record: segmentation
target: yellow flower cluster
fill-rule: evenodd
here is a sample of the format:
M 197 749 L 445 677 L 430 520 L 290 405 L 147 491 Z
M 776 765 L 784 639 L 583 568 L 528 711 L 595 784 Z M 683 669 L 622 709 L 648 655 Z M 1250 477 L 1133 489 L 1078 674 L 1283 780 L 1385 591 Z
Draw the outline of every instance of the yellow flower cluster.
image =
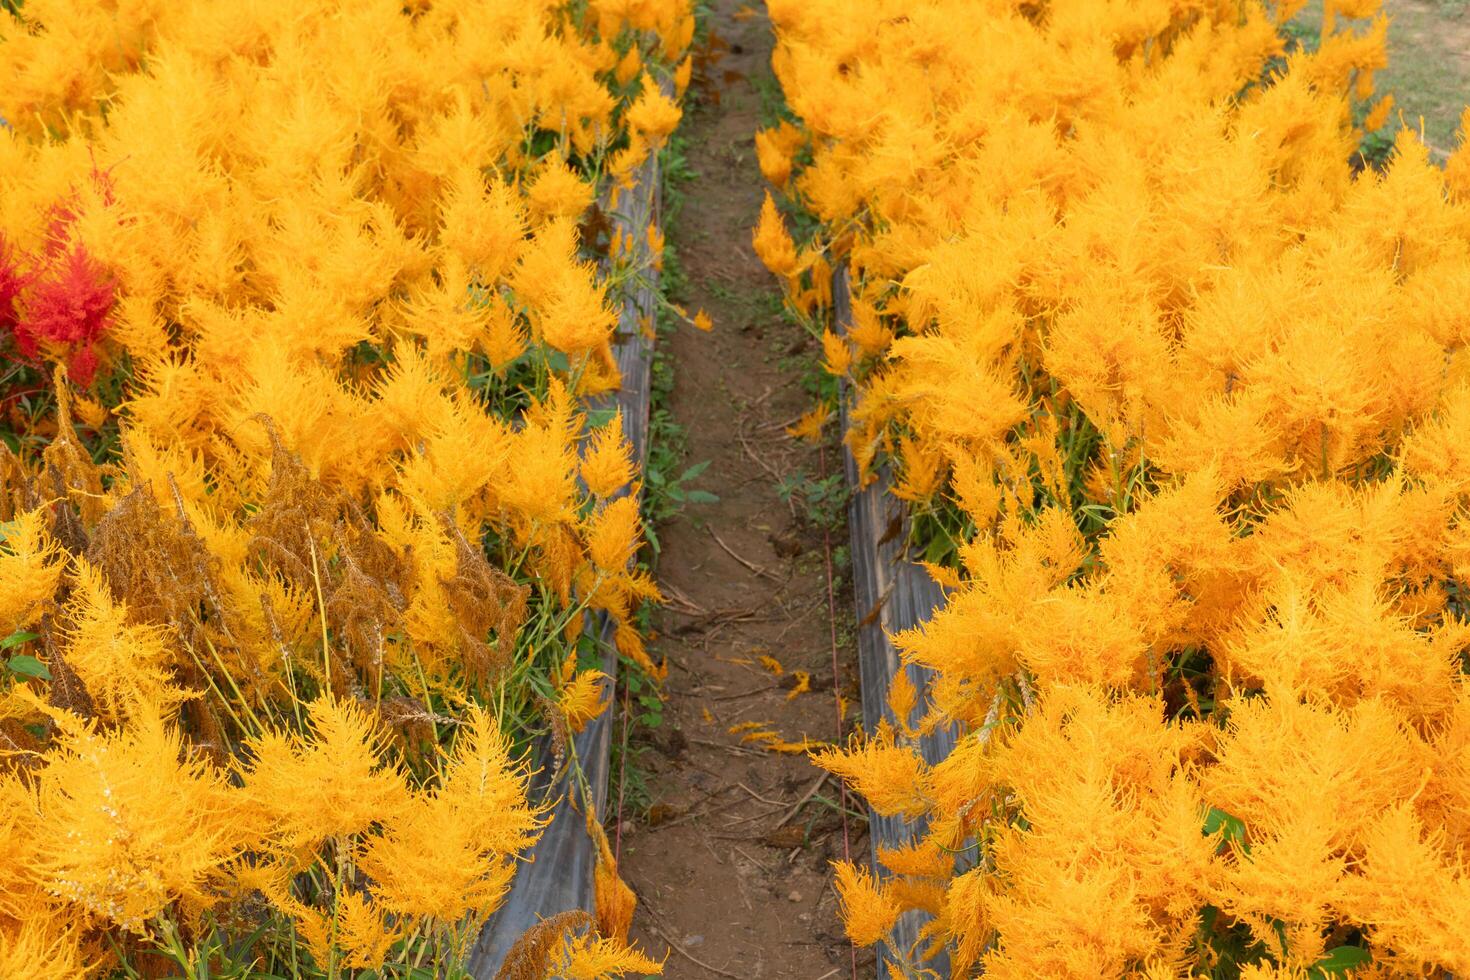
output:
M 496 0 L 73 3 L 29 0 L 0 27 L 0 341 L 57 373 L 55 408 L 0 455 L 0 976 L 71 976 L 173 962 L 175 970 L 233 955 L 305 976 L 429 960 L 449 969 L 508 888 L 516 854 L 538 834 L 520 758 L 532 726 L 577 730 L 604 707 L 601 675 L 576 658 L 583 617 L 596 609 L 613 617 L 620 651 L 654 673 L 631 615 L 658 591 L 630 562 L 642 539 L 631 454 L 617 417 L 589 432 L 579 399 L 618 388 L 612 348 L 623 287 L 648 271 L 610 231 L 606 214 L 678 123 L 694 21 L 688 0 Z M 571 940 L 582 977 L 658 968 L 612 935 Z
M 102 728 L 63 709 L 46 709 L 57 730 L 44 764 L 28 777 L 0 777 L 7 811 L 0 962 L 7 977 L 75 977 L 110 963 L 104 932 L 126 950 L 155 932 L 165 949 L 203 931 L 205 913 L 238 902 L 231 915 L 248 916 L 242 899 L 253 892 L 294 923 L 303 961 L 329 974 L 344 968 L 380 968 L 396 943 L 417 932 L 436 938 L 446 959 L 464 955 L 462 920 L 480 921 L 498 905 L 513 875 L 515 856 L 536 836 L 537 818 L 525 803 L 525 773 L 511 764 L 509 744 L 487 713 L 471 708 L 434 787 L 420 787 L 386 758 L 382 737 L 367 711 L 325 697 L 308 705 L 310 733 L 300 738 L 269 732 L 246 743 L 246 759 L 227 772 L 188 748 L 175 727 L 141 714 L 125 727 Z M 324 876 L 334 899 L 327 907 L 301 899 L 298 875 Z M 51 953 L 32 960 L 26 942 L 44 942 Z
M 1387 25 L 1375 0 L 1329 0 L 1323 34 L 1298 44 L 1284 28 L 1301 4 L 957 0 L 767 1 L 779 38 L 774 64 L 801 127 L 786 123 L 757 137 L 762 171 L 823 223 L 819 239 L 798 248 L 769 201 L 754 246 L 803 310 L 820 305 L 829 262 L 845 258 L 855 275 L 852 330 L 823 344 L 828 369 L 852 377 L 859 397 L 848 442 L 864 469 L 887 460 L 927 547 L 952 594 L 929 624 L 896 638 L 906 659 L 938 672 L 917 728 L 906 727 L 914 691 L 897 685 L 893 713 L 905 723 L 817 760 L 850 779 L 878 812 L 928 820 L 916 844 L 879 853 L 887 878 L 840 866 L 836 880 L 855 942 L 882 943 L 904 909 L 931 912 L 927 940 L 947 948 L 956 977 L 1292 976 L 1351 967 L 1365 978 L 1470 972 L 1470 686 L 1467 682 L 1470 462 L 1459 437 L 1470 421 L 1470 146 L 1439 170 L 1407 129 L 1383 170 L 1362 166 L 1353 119 L 1382 126 L 1388 102 L 1372 100 Z M 953 721 L 966 732 L 948 760 L 927 767 L 912 746 L 925 727 Z M 892 955 L 922 976 L 925 943 Z

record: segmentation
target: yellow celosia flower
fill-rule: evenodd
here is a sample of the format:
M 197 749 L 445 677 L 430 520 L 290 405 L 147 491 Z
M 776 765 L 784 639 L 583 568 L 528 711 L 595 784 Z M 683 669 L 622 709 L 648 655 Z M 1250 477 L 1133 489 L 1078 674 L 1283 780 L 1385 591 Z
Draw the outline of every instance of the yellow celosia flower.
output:
M 0 928 L 0 975 L 17 980 L 70 980 L 87 974 L 94 965 L 92 958 L 83 950 L 78 926 L 55 909 L 30 908 L 14 928 Z
M 785 429 L 786 433 L 792 437 L 815 443 L 820 441 L 825 424 L 832 416 L 830 408 L 824 403 L 806 413 L 794 424 Z
M 513 267 L 524 246 L 525 228 L 524 205 L 511 187 L 499 178 L 492 178 L 488 184 L 477 167 L 464 167 L 455 172 L 446 190 L 441 212 L 440 241 L 447 254 L 459 256 L 474 270 L 482 282 L 496 282 Z
M 491 314 L 485 332 L 480 339 L 481 348 L 493 369 L 499 372 L 526 352 L 530 340 L 528 329 L 514 309 L 500 298 L 487 298 Z
M 616 573 L 623 571 L 632 559 L 639 542 L 640 517 L 638 500 L 630 496 L 624 496 L 604 504 L 589 519 L 587 531 L 588 553 L 595 567 L 605 572 Z
M 642 64 L 641 52 L 634 46 L 629 48 L 625 55 L 620 59 L 614 72 L 614 77 L 620 85 L 627 85 L 642 69 Z
M 645 137 L 636 132 L 631 136 L 627 146 L 613 155 L 608 165 L 608 172 L 616 181 L 615 186 L 619 188 L 632 186 L 638 168 L 648 161 L 652 150 Z
M 795 247 L 772 198 L 767 192 L 762 208 L 759 222 L 753 234 L 753 246 L 757 255 L 770 271 L 779 276 L 791 276 L 797 271 L 798 265 Z
M 471 349 L 480 338 L 489 331 L 496 309 L 493 299 L 477 297 L 471 288 L 472 282 L 467 264 L 457 255 L 450 253 L 442 257 L 438 275 L 434 281 L 423 285 L 409 296 L 402 309 L 406 330 L 426 340 L 429 357 L 436 362 L 442 362 L 453 352 Z
M 873 945 L 885 938 L 896 922 L 901 909 L 887 897 L 866 869 L 859 868 L 847 861 L 838 861 L 833 864 L 840 910 L 846 933 L 853 943 L 860 946 Z
M 43 507 L 20 513 L 5 529 L 4 538 L 0 542 L 0 631 L 8 635 L 34 623 L 53 599 L 65 568 L 65 562 L 61 547 L 51 536 L 45 527 Z
M 1253 963 L 1243 966 L 1240 974 L 1241 980 L 1305 980 L 1309 973 L 1304 970 L 1278 966 L 1266 963 Z
M 824 743 L 811 741 L 805 738 L 800 742 L 791 741 L 785 738 L 766 722 L 745 722 L 729 729 L 728 734 L 741 734 L 741 743 L 778 754 L 805 755 L 820 751 L 830 751 L 833 747 Z
M 597 848 L 597 858 L 594 873 L 594 906 L 598 931 L 602 937 L 626 945 L 637 902 L 635 894 L 619 875 L 616 859 L 602 825 L 589 810 L 586 827 Z
M 383 913 L 359 892 L 341 891 L 336 898 L 335 908 L 326 914 L 299 903 L 293 903 L 295 924 L 313 958 L 320 964 L 338 962 L 343 968 L 376 970 L 382 967 L 391 947 L 401 936 L 401 930 L 384 921 Z
M 918 691 L 906 670 L 898 670 L 893 676 L 886 700 L 887 706 L 895 721 L 897 726 L 904 734 L 912 737 L 916 733 L 911 723 L 911 718 L 918 701 Z
M 28 863 L 46 882 L 50 892 L 125 930 L 144 933 L 152 919 L 180 899 L 202 907 L 211 904 L 211 883 L 245 846 L 244 827 L 222 773 L 203 761 L 184 760 L 180 734 L 155 717 L 135 715 L 125 727 L 106 733 L 62 711 L 54 716 L 62 734 L 38 777 L 38 812 L 47 832 L 36 839 Z
M 1362 879 L 1349 885 L 1348 903 L 1357 906 L 1357 918 L 1374 924 L 1370 938 L 1377 947 L 1395 949 L 1412 960 L 1459 973 L 1470 967 L 1470 950 L 1463 942 L 1470 924 L 1470 871 L 1460 856 L 1448 853 L 1442 833 L 1427 832 L 1409 804 L 1399 804 L 1383 815 L 1366 834 Z
M 592 202 L 594 194 L 593 187 L 581 179 L 559 155 L 554 155 L 546 161 L 526 192 L 527 205 L 532 219 L 538 222 L 556 218 L 578 218 Z
M 879 847 L 878 861 L 892 873 L 899 875 L 932 878 L 948 877 L 955 864 L 953 855 L 947 854 L 932 841 L 919 841 L 902 847 Z
M 163 626 L 129 624 L 126 605 L 113 601 L 108 585 L 97 570 L 83 559 L 76 559 L 72 590 L 65 612 L 68 665 L 78 673 L 102 719 L 118 724 L 134 717 L 169 717 L 190 695 L 178 687 L 171 666 L 175 654 L 174 639 Z
M 584 354 L 608 342 L 618 319 L 608 307 L 603 289 L 595 283 L 591 266 L 577 261 L 576 228 L 568 219 L 552 219 L 538 229 L 531 245 L 524 253 L 511 279 L 518 297 L 530 306 L 532 327 L 545 342 L 569 355 Z
M 926 767 L 921 757 L 912 749 L 895 743 L 892 730 L 883 724 L 872 737 L 856 743 L 845 751 L 834 747 L 827 748 L 811 756 L 814 764 L 849 780 L 875 811 L 884 815 L 918 815 L 928 807 L 924 791 Z
M 564 388 L 555 384 L 547 401 L 523 429 L 512 436 L 508 452 L 517 464 L 495 483 L 494 491 L 499 500 L 513 509 L 514 514 L 528 521 L 557 522 L 573 518 L 576 495 L 576 454 L 572 428 L 571 402 Z
M 621 410 L 614 413 L 613 418 L 595 430 L 588 440 L 581 459 L 579 474 L 589 491 L 597 497 L 608 498 L 629 485 L 634 476 L 630 445 L 625 438 Z
M 801 130 L 784 119 L 775 128 L 758 131 L 755 138 L 758 162 L 764 178 L 781 190 L 786 188 L 792 172 L 794 152 L 805 142 L 805 137 Z
M 853 363 L 852 349 L 846 340 L 832 331 L 826 330 L 821 338 L 824 357 L 822 367 L 828 373 L 839 377 L 845 375 Z
M 900 477 L 893 487 L 894 496 L 902 500 L 925 501 L 934 496 L 941 488 L 947 469 L 943 456 L 933 448 L 924 446 L 911 439 L 905 438 L 900 441 L 898 456 L 902 469 Z
M 1115 975 L 1153 949 L 1159 935 L 1192 927 L 1197 909 L 1204 904 L 1205 873 L 1217 844 L 1201 834 L 1202 802 L 1182 766 L 1182 755 L 1189 742 L 1184 731 L 1157 723 L 1156 706 L 1140 696 L 1115 703 L 1084 689 L 1057 687 L 995 757 L 996 774 L 1014 790 L 1031 829 L 1003 827 L 995 844 L 996 860 L 1012 871 L 1011 879 L 975 896 L 979 907 L 966 910 L 961 927 L 970 932 L 983 924 L 1000 932 L 1002 945 L 983 959 L 1005 975 Z
M 323 696 L 308 706 L 311 728 L 310 736 L 291 736 L 270 730 L 247 742 L 248 764 L 243 767 L 244 790 L 257 814 L 258 830 L 268 845 L 287 853 L 313 847 L 329 838 L 346 838 L 367 830 L 386 815 L 407 807 L 412 797 L 397 769 L 384 763 L 385 734 L 370 716 L 350 703 Z
M 632 132 L 643 135 L 653 147 L 658 147 L 677 126 L 683 114 L 674 101 L 651 85 L 646 85 L 643 92 L 627 111 L 625 121 Z
M 657 682 L 662 682 L 667 676 L 667 664 L 655 664 L 647 651 L 641 634 L 635 629 L 625 623 L 620 623 L 615 632 L 615 644 L 619 652 L 634 662 L 647 674 Z
M 601 671 L 587 670 L 577 674 L 564 685 L 558 693 L 557 702 L 569 728 L 575 733 L 580 733 L 589 721 L 599 716 L 605 710 L 607 702 L 603 696 L 604 689 L 601 681 L 606 677 Z
M 372 880 L 374 896 L 388 910 L 411 919 L 431 919 L 448 926 L 468 915 L 480 922 L 497 907 L 510 885 L 516 856 L 535 839 L 538 822 L 525 800 L 526 772 L 511 762 L 510 750 L 493 717 L 478 708 L 471 708 L 444 768 L 438 788 L 402 798 L 395 807 L 376 812 L 383 829 L 368 837 L 359 855 L 359 865 Z
M 35 922 L 39 929 L 28 941 L 38 941 L 44 934 L 48 941 L 57 938 L 52 932 L 53 928 L 65 926 L 57 910 L 47 908 L 51 900 L 45 876 L 32 865 L 31 858 L 38 838 L 47 832 L 43 824 L 35 787 L 22 779 L 10 774 L 0 778 L 0 916 L 9 923 Z
M 1460 202 L 1470 201 L 1470 106 L 1467 106 L 1460 118 L 1458 129 L 1459 138 L 1457 147 L 1445 163 L 1445 183 L 1450 192 Z
M 636 949 L 610 939 L 602 939 L 585 933 L 579 936 L 565 937 L 561 948 L 553 957 L 553 968 L 550 974 L 568 980 L 608 980 L 631 973 L 662 975 L 662 963 L 647 956 Z

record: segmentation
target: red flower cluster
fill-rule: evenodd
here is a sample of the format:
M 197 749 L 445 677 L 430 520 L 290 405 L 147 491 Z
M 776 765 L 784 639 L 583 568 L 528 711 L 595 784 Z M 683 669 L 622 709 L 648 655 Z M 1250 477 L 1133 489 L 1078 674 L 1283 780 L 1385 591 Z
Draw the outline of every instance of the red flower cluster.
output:
M 68 364 L 69 376 L 80 385 L 89 384 L 98 363 L 93 346 L 108 326 L 115 299 L 115 284 L 105 268 L 90 257 L 80 244 L 68 247 L 30 290 L 25 318 L 16 324 L 14 331 L 20 350 L 28 356 L 36 356 L 40 340 L 64 345 L 70 349 Z
M 69 226 L 75 215 L 64 205 L 57 208 L 51 236 L 43 256 L 24 256 L 0 236 L 0 331 L 12 334 L 23 357 L 38 358 L 42 342 L 67 348 L 68 370 L 71 379 L 84 386 L 91 382 L 98 362 L 94 346 L 108 327 L 116 297 L 116 283 L 104 266 L 92 258 L 81 244 L 70 241 Z M 106 191 L 105 175 L 94 174 Z
M 18 256 L 3 234 L 0 234 L 0 331 L 14 331 L 20 319 L 17 302 L 21 292 L 28 283 L 29 277 L 21 270 Z

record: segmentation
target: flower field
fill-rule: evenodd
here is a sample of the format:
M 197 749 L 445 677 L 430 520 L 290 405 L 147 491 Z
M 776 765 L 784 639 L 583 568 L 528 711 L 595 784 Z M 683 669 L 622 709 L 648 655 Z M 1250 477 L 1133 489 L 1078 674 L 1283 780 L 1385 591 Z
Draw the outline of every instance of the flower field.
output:
M 33 0 L 0 15 L 0 431 L 0 977 L 454 976 L 550 812 L 528 794 L 527 745 L 544 732 L 560 747 L 557 768 L 578 770 L 567 740 L 605 707 L 609 694 L 584 619 L 611 616 L 622 656 L 655 676 L 634 616 L 659 590 L 631 561 L 642 540 L 635 466 L 619 418 L 589 417 L 582 400 L 620 385 L 612 350 L 623 294 L 652 272 L 610 216 L 678 123 L 694 17 L 684 0 L 625 3 L 74 3 Z M 660 961 L 626 943 L 632 898 L 609 860 L 600 867 L 597 919 L 561 916 L 518 948 L 514 976 L 606 977 L 660 972 Z
M 853 271 L 853 326 L 824 336 L 824 365 L 856 389 L 848 447 L 866 473 L 886 464 L 911 512 L 911 545 L 950 592 L 943 611 L 895 640 L 906 661 L 935 671 L 932 689 L 919 693 L 899 673 L 889 703 L 899 722 L 818 757 L 882 814 L 925 819 L 928 832 L 911 846 L 878 851 L 879 874 L 843 861 L 835 870 L 848 934 L 859 945 L 883 944 L 907 909 L 933 916 L 918 947 L 888 951 L 905 975 L 921 976 L 941 948 L 955 977 L 1442 976 L 1470 972 L 1470 742 L 1465 551 L 1470 480 L 1460 436 L 1470 415 L 1466 354 L 1470 281 L 1470 147 L 1437 168 L 1409 125 L 1380 171 L 1357 153 L 1362 134 L 1389 126 L 1392 98 L 1374 92 L 1387 22 L 1374 3 L 1329 2 L 1320 34 L 1303 39 L 1287 30 L 1299 4 L 874 2 L 861 5 L 770 0 L 776 71 L 793 117 L 756 136 L 762 172 L 815 232 L 798 245 L 769 197 L 753 245 L 803 315 L 820 316 L 834 264 Z M 949 723 L 965 732 L 947 760 L 925 766 L 915 747 L 919 734 Z
M 1381 84 L 1400 0 L 704 0 L 0 1 L 0 979 L 600 980 L 614 977 L 1384 979 L 1470 976 L 1470 108 L 1447 155 Z

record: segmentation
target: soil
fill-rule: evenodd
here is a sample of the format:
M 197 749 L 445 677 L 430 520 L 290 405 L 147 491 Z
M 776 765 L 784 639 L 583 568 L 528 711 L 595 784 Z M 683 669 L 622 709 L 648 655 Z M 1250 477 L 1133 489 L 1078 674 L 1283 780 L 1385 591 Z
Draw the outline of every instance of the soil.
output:
M 635 729 L 635 749 L 627 758 L 649 796 L 634 802 L 624 775 L 619 869 L 640 898 L 631 938 L 655 956 L 668 955 L 664 975 L 675 980 L 722 977 L 820 979 L 872 974 L 872 954 L 853 953 L 837 917 L 829 861 L 868 849 L 860 816 L 843 819 L 840 789 L 802 755 L 777 754 L 745 745 L 730 727 L 760 721 L 789 741 L 833 741 L 839 734 L 832 656 L 838 648 L 837 686 L 855 706 L 857 672 L 851 640 L 851 596 L 836 565 L 829 604 L 828 557 L 848 541 L 845 526 L 822 527 L 782 500 L 777 488 L 783 475 L 840 471 L 837 451 L 795 443 L 783 430 L 813 405 L 800 380 L 816 361 L 815 342 L 780 315 L 779 289 L 749 246 L 764 194 L 752 137 L 761 123 L 761 90 L 771 92 L 769 23 L 762 17 L 736 20 L 737 0 L 716 0 L 710 24 L 729 50 L 710 70 L 717 88 L 691 100 L 683 128 L 695 179 L 682 187 L 687 202 L 666 232 L 688 276 L 687 305 L 708 309 L 717 325 L 710 335 L 684 329 L 667 341 L 676 371 L 670 413 L 688 432 L 688 461 L 710 461 L 697 485 L 719 493 L 718 503 L 693 505 L 660 532 L 659 583 L 666 597 L 652 651 L 669 662 L 663 723 Z M 787 698 L 797 670 L 809 672 L 811 692 Z M 778 660 L 786 672 L 778 678 L 759 661 L 763 655 Z M 616 802 L 620 775 L 614 769 L 612 792 Z

